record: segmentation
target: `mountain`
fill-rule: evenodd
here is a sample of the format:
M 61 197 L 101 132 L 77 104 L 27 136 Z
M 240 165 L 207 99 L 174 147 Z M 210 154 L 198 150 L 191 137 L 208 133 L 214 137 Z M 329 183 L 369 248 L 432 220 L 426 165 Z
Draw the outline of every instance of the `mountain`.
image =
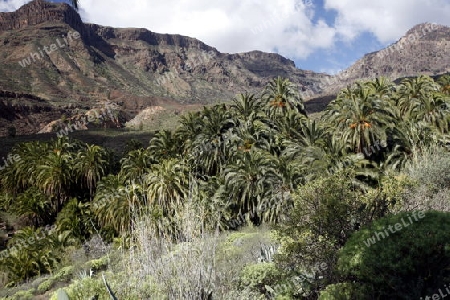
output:
M 179 35 L 161 34 L 138 28 L 116 28 L 84 23 L 77 12 L 70 5 L 50 3 L 40 0 L 34 0 L 14 12 L 0 13 L 0 136 L 8 135 L 8 127 L 15 127 L 18 134 L 29 134 L 57 130 L 63 119 L 74 121 L 109 102 L 117 104 L 120 124 L 113 122 L 107 126 L 120 126 L 127 122 L 138 127 L 142 119 L 152 119 L 154 114 L 172 110 L 176 114 L 184 110 L 231 99 L 238 93 L 259 93 L 269 80 L 278 76 L 286 77 L 296 84 L 304 99 L 309 100 L 306 104 L 308 111 L 319 111 L 332 99 L 338 90 L 355 81 L 382 76 L 394 79 L 421 74 L 437 75 L 450 71 L 450 58 L 446 55 L 450 49 L 450 27 L 434 24 L 420 24 L 411 29 L 399 41 L 380 51 L 367 54 L 346 70 L 334 76 L 298 69 L 292 61 L 277 54 L 257 51 L 234 54 L 222 53 L 194 38 Z
M 287 77 L 304 89 L 330 75 L 296 69 L 294 62 L 277 54 L 257 51 L 235 54 L 222 53 L 198 40 L 187 36 L 154 33 L 146 29 L 129 28 L 121 29 L 83 23 L 77 12 L 70 5 L 49 3 L 42 0 L 34 0 L 14 12 L 0 13 L 0 89 L 0 104 L 9 108 L 8 118 L 0 118 L 0 135 L 5 135 L 9 126 L 15 126 L 19 134 L 36 133 L 53 121 L 56 115 L 64 114 L 70 117 L 77 111 L 86 111 L 109 100 L 118 103 L 129 120 L 144 109 L 154 106 L 183 106 L 187 104 L 206 104 L 230 99 L 238 93 L 257 92 L 272 78 L 278 76 Z
M 400 78 L 415 76 L 420 74 L 433 76 L 443 74 L 450 72 L 450 37 L 450 27 L 442 25 L 429 23 L 423 23 L 415 26 L 396 42 L 389 46 L 379 51 L 367 54 L 348 68 L 332 78 L 326 78 L 317 88 L 324 91 L 329 94 L 334 93 L 339 89 L 357 80 L 369 79 L 383 76 L 394 80 Z

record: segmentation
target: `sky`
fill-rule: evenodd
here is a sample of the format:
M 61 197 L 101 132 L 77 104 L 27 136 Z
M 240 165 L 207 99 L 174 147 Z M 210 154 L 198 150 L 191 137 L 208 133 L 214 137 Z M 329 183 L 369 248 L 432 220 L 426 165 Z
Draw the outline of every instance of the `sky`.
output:
M 116 27 L 133 27 L 146 28 L 154 32 L 187 35 L 198 39 L 222 52 L 235 53 L 257 50 L 278 53 L 294 61 L 298 68 L 334 74 L 348 67 L 365 54 L 379 50 L 395 42 L 416 24 L 428 22 L 450 26 L 450 0 L 163 0 L 79 0 L 80 13 L 84 22 Z M 0 11 L 13 11 L 31 0 L 0 0 Z M 52 2 L 67 2 L 67 0 L 52 0 Z

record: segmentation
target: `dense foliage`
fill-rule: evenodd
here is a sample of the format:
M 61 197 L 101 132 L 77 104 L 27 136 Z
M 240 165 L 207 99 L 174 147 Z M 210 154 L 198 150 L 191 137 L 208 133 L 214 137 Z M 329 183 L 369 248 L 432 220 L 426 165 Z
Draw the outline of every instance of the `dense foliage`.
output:
M 417 217 L 417 212 L 413 212 L 405 212 L 377 220 L 368 227 L 360 230 L 353 235 L 339 254 L 338 270 L 349 283 L 355 282 L 352 293 L 367 295 L 363 298 L 372 299 L 388 298 L 393 299 L 416 299 L 437 293 L 450 279 L 450 271 L 447 267 L 450 263 L 450 213 L 430 211 L 422 214 L 422 218 Z M 386 231 L 393 234 L 382 239 L 367 247 L 361 246 L 378 235 L 390 226 L 396 225 L 408 225 L 398 232 Z
M 286 284 L 299 276 L 305 278 L 300 289 L 291 284 L 281 294 L 289 298 L 316 298 L 327 285 L 341 283 L 341 275 L 336 269 L 339 252 L 354 232 L 382 217 L 406 209 L 402 192 L 410 188 L 410 182 L 399 175 L 417 155 L 434 146 L 444 151 L 449 142 L 450 102 L 446 75 L 436 81 L 426 76 L 405 79 L 396 85 L 383 78 L 355 84 L 341 91 L 319 118 L 309 119 L 295 86 L 286 79 L 278 78 L 270 82 L 260 95 L 241 94 L 229 104 L 221 104 L 182 116 L 179 127 L 174 131 L 158 131 L 147 147 L 137 144 L 130 145 L 120 158 L 100 146 L 85 144 L 65 137 L 49 142 L 35 142 L 17 145 L 10 154 L 18 159 L 0 171 L 0 208 L 8 217 L 8 226 L 24 230 L 38 230 L 44 226 L 56 225 L 56 232 L 42 238 L 37 246 L 49 250 L 70 245 L 79 246 L 98 233 L 108 243 L 119 237 L 129 247 L 140 219 L 144 218 L 156 237 L 189 242 L 189 236 L 179 222 L 187 206 L 195 212 L 191 217 L 199 222 L 198 231 L 202 233 L 235 230 L 247 225 L 275 224 L 281 251 L 276 257 L 276 266 L 249 266 L 243 271 L 251 293 L 266 297 L 275 297 L 277 285 Z M 13 265 L 14 256 L 5 255 L 0 268 L 8 277 L 9 284 L 14 285 L 35 275 L 54 270 L 61 260 L 52 255 L 53 260 L 31 256 L 16 264 L 29 264 L 27 272 L 19 272 Z M 326 263 L 326 269 L 318 270 L 316 265 Z M 271 269 L 267 276 L 259 273 Z M 13 239 L 8 241 L 8 248 L 14 243 Z M 54 246 L 55 237 L 59 244 Z

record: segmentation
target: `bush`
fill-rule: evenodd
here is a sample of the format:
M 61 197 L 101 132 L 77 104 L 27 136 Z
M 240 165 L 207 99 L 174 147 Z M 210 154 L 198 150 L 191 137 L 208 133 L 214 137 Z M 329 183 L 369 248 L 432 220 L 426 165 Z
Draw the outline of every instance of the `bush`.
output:
M 70 278 L 73 276 L 74 271 L 74 267 L 72 266 L 67 266 L 62 268 L 61 268 L 52 278 L 58 281 L 71 279 Z
M 267 294 L 266 287 L 267 285 L 271 285 L 280 275 L 274 263 L 259 263 L 246 266 L 242 271 L 240 277 L 241 285 L 243 288 L 247 287 L 263 294 Z
M 8 274 L 8 285 L 11 286 L 37 275 L 45 274 L 52 271 L 56 265 L 60 262 L 62 251 L 61 245 L 58 243 L 56 235 L 54 231 L 47 231 L 41 228 L 35 229 L 28 226 L 17 232 L 14 236 L 8 243 L 8 248 L 0 253 L 1 263 L 0 268 Z
M 98 271 L 107 269 L 109 262 L 109 258 L 107 254 L 106 256 L 105 256 L 101 258 L 92 260 L 87 263 L 88 267 L 92 269 L 92 270 L 96 272 Z
M 357 291 L 357 289 L 355 284 L 347 283 L 340 283 L 336 284 L 332 284 L 327 286 L 325 290 L 320 293 L 319 300 L 339 300 L 360 299 L 364 299 L 364 295 L 360 294 L 358 296 Z
M 54 283 L 54 281 L 53 279 L 50 279 L 46 280 L 39 285 L 37 289 L 39 293 L 44 293 L 51 289 Z
M 32 290 L 28 291 L 20 291 L 15 294 L 11 299 L 16 300 L 30 300 L 34 298 Z
M 416 184 L 408 189 L 404 195 L 404 200 L 402 204 L 401 210 L 406 211 L 414 209 L 425 210 L 436 210 L 450 212 L 450 154 L 443 149 L 436 149 L 434 150 L 426 150 L 416 159 L 407 165 L 405 172 L 412 180 Z
M 80 280 L 75 280 L 69 287 L 65 288 L 65 290 L 71 300 L 81 300 L 90 299 L 96 295 L 98 300 L 110 300 L 109 295 L 101 279 L 97 278 L 86 277 Z M 57 300 L 57 292 L 55 291 L 50 300 Z
M 90 221 L 92 217 L 88 204 L 82 202 L 75 198 L 73 198 L 66 203 L 63 208 L 58 214 L 56 224 L 60 233 L 67 232 L 70 238 L 72 238 L 78 242 L 83 242 L 89 237 L 93 230 Z
M 372 213 L 370 199 L 365 200 L 363 192 L 353 185 L 352 175 L 340 173 L 332 176 L 317 179 L 299 188 L 298 192 L 294 196 L 294 207 L 290 212 L 286 221 L 277 227 L 278 238 L 282 244 L 282 253 L 277 260 L 280 266 L 290 277 L 301 275 L 318 275 L 325 276 L 320 281 L 329 283 L 333 282 L 334 275 L 330 272 L 318 272 L 317 264 L 326 264 L 328 271 L 332 270 L 337 260 L 337 252 L 345 243 L 350 235 L 357 229 L 359 225 L 367 223 Z
M 418 217 L 416 221 L 412 214 L 405 212 L 380 219 L 369 226 L 356 232 L 348 241 L 339 254 L 338 267 L 339 272 L 347 281 L 361 283 L 357 291 L 367 296 L 359 299 L 418 299 L 422 296 L 433 294 L 449 282 L 450 278 L 450 233 L 450 213 L 428 211 L 423 218 Z M 368 240 L 380 233 L 397 223 L 408 224 L 393 233 L 369 245 Z

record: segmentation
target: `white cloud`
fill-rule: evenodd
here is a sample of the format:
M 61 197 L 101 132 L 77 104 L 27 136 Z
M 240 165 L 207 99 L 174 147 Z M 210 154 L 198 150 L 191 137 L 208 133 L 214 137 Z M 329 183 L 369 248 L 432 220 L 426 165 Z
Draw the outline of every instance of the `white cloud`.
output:
M 268 1 L 246 0 L 192 0 L 188 1 L 172 0 L 161 1 L 151 0 L 130 0 L 126 1 L 112 0 L 83 0 L 79 3 L 87 13 L 86 17 L 90 22 L 117 27 L 145 27 L 152 31 L 163 33 L 176 33 L 195 37 L 223 52 L 241 52 L 255 50 L 271 52 L 277 50 L 282 54 L 291 58 L 304 58 L 317 48 L 332 46 L 334 37 L 334 29 L 330 28 L 324 23 L 314 24 L 311 20 L 312 6 L 306 0 L 276 0 Z
M 0 0 L 0 12 L 7 12 L 14 11 L 26 3 L 30 1 L 28 0 L 14 0 L 8 1 L 4 0 Z
M 419 23 L 432 22 L 445 25 L 450 25 L 450 21 L 448 17 L 450 14 L 450 2 L 446 0 L 349 0 L 325 0 L 325 8 L 337 11 L 338 15 L 335 25 L 339 37 L 349 40 L 353 39 L 363 32 L 370 32 L 374 34 L 380 42 L 385 43 L 392 42 L 398 39 L 406 33 L 410 28 Z
M 180 0 L 167 0 L 163 1 L 151 0 L 80 0 L 81 14 L 85 22 L 115 27 L 143 27 L 155 32 L 164 33 L 180 34 L 194 37 L 212 46 L 216 47 L 219 51 L 232 53 L 259 50 L 269 52 L 277 52 L 293 59 L 306 57 L 317 48 L 327 48 L 334 44 L 335 30 L 327 26 L 325 22 L 312 23 L 311 19 L 314 13 L 312 0 Z M 28 0 L 11 0 L 0 6 L 9 11 L 16 9 Z

